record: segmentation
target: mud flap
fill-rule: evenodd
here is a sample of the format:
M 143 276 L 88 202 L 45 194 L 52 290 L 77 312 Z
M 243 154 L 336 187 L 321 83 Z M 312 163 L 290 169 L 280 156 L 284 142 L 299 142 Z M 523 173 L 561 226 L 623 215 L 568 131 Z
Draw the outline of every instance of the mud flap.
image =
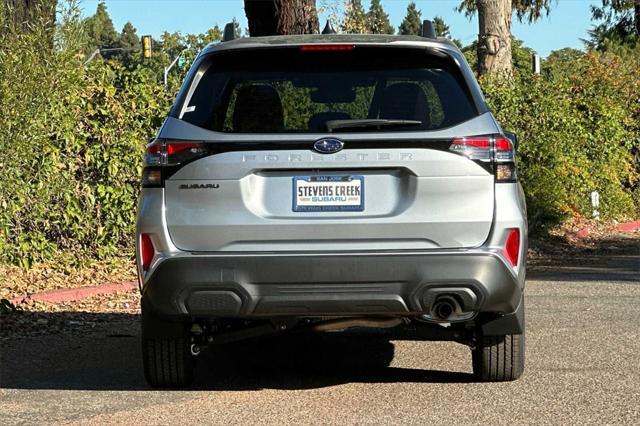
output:
M 514 312 L 489 321 L 481 325 L 482 334 L 486 336 L 500 336 L 514 334 L 520 334 L 524 333 L 525 321 L 525 316 L 524 295 L 523 295 L 518 306 Z
M 189 323 L 187 320 L 188 317 L 182 316 L 169 317 L 156 314 L 143 297 L 141 304 L 141 321 L 143 338 L 152 338 L 156 339 L 177 338 L 182 337 L 186 334 Z

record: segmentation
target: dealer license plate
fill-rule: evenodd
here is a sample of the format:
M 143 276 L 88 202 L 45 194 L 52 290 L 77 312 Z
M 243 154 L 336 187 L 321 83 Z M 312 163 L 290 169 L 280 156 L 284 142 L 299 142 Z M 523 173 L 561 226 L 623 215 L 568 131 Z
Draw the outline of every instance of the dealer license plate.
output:
M 364 211 L 364 176 L 333 176 L 297 176 L 293 178 L 293 211 L 299 212 L 322 211 Z

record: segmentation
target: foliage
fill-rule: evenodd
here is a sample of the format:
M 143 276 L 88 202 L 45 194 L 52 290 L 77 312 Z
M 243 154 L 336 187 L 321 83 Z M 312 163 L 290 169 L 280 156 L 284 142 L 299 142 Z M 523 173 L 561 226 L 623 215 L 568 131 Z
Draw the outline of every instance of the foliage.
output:
M 317 0 L 318 6 L 317 8 L 319 16 L 323 16 L 336 28 L 343 32 L 348 32 L 343 27 L 343 21 L 345 17 L 346 10 L 349 0 Z
M 605 218 L 637 216 L 640 211 L 640 201 L 638 185 L 640 178 L 640 165 L 634 155 L 640 147 L 640 77 L 637 72 L 638 60 L 628 61 L 611 54 L 599 54 L 591 52 L 578 59 L 578 65 L 573 61 L 564 64 L 572 70 L 557 71 L 563 64 L 556 63 L 553 78 L 548 80 L 528 73 L 519 73 L 511 80 L 501 80 L 489 77 L 482 78 L 481 82 L 489 103 L 504 129 L 514 131 L 520 135 L 519 162 L 520 176 L 527 196 L 530 226 L 535 230 L 557 222 L 568 216 L 589 215 L 591 208 L 588 194 L 594 190 L 600 192 L 601 212 Z
M 114 25 L 107 11 L 107 7 L 104 1 L 101 1 L 97 6 L 95 14 L 85 20 L 84 23 L 89 42 L 86 49 L 89 53 L 97 48 L 103 48 L 116 47 L 119 40 L 119 35 L 115 29 Z
M 439 16 L 437 16 L 433 19 L 433 23 L 435 31 L 437 36 L 442 37 L 450 37 L 450 28 L 445 22 L 443 18 Z
M 232 22 L 234 29 L 234 37 L 236 38 L 240 38 L 242 35 L 242 30 L 241 30 L 239 21 L 234 17 L 232 18 Z
M 478 20 L 479 30 L 478 42 L 476 46 L 477 54 L 476 69 L 479 74 L 495 73 L 507 78 L 511 75 L 514 67 L 509 54 L 509 38 L 512 37 L 511 26 L 512 13 L 508 10 L 510 6 L 520 22 L 526 19 L 530 23 L 537 21 L 541 17 L 543 12 L 549 13 L 551 0 L 513 0 L 507 1 L 469 0 L 463 0 L 456 10 L 464 12 L 467 17 L 473 16 L 477 11 L 480 16 Z
M 602 0 L 601 6 L 591 5 L 592 19 L 601 23 L 594 26 L 589 32 L 589 40 L 585 41 L 588 47 L 602 51 L 615 50 L 619 53 L 622 46 L 635 51 L 635 53 L 640 53 L 640 22 L 636 22 L 640 18 L 637 14 L 636 7 L 640 8 L 640 5 L 636 6 L 634 0 Z
M 348 0 L 346 5 L 341 27 L 343 32 L 354 34 L 364 34 L 368 32 L 368 26 L 366 14 L 362 4 L 361 0 Z
M 446 23 L 443 18 L 439 16 L 435 16 L 432 20 L 437 37 L 445 37 L 451 39 L 459 48 L 462 47 L 461 42 L 456 39 L 452 39 L 450 32 L 450 27 Z
M 401 23 L 399 27 L 399 34 L 404 35 L 419 35 L 421 31 L 422 22 L 421 15 L 421 11 L 417 9 L 415 2 L 410 2 L 407 8 L 407 13 L 405 17 Z
M 3 32 L 9 28 L 23 30 L 27 30 L 31 22 L 37 22 L 41 25 L 44 25 L 50 32 L 54 26 L 56 18 L 56 0 L 5 0 L 0 3 L 0 21 L 7 24 L 0 27 L 0 31 Z
M 39 43 L 47 37 L 36 21 L 30 31 L 8 32 L 0 36 L 0 108 L 8 113 L 0 115 L 0 180 L 5 183 L 0 189 L 0 261 L 30 266 L 33 262 L 51 259 L 61 252 L 74 253 L 77 259 L 109 257 L 123 248 L 131 253 L 136 200 L 142 153 L 145 142 L 159 126 L 169 107 L 171 97 L 159 83 L 158 76 L 145 67 L 129 71 L 118 63 L 94 61 L 86 71 L 82 66 L 84 37 L 77 8 L 73 7 L 65 11 L 56 30 L 56 49 L 43 56 Z
M 159 39 L 153 39 L 153 52 L 151 60 L 146 60 L 141 57 L 140 42 L 136 29 L 130 21 L 125 24 L 120 35 L 113 28 L 113 24 L 104 3 L 100 2 L 95 14 L 84 20 L 86 38 L 85 45 L 90 47 L 85 52 L 91 52 L 97 48 L 109 48 L 113 47 L 128 49 L 122 52 L 103 52 L 102 56 L 107 59 L 113 59 L 125 65 L 130 71 L 139 67 L 150 68 L 161 76 L 164 70 L 178 55 L 182 55 L 187 63 L 191 63 L 199 51 L 210 43 L 218 41 L 222 38 L 222 30 L 217 24 L 204 33 L 183 35 L 179 32 L 170 33 L 165 31 L 161 35 Z M 170 82 L 172 87 L 177 87 L 186 70 L 178 70 L 178 72 L 172 71 Z M 240 25 L 236 18 L 232 18 L 236 37 L 240 37 L 241 30 Z M 172 76 L 178 76 L 177 80 Z
M 591 5 L 592 20 L 603 21 L 607 27 L 616 27 L 628 34 L 635 33 L 640 36 L 640 22 L 637 22 L 638 18 L 638 4 L 637 0 L 601 0 L 601 6 Z
M 126 22 L 123 28 L 119 38 L 119 43 L 120 47 L 127 48 L 131 48 L 136 47 L 140 45 L 140 40 L 137 34 L 137 30 L 136 29 L 131 22 Z
M 201 47 L 220 38 L 221 30 L 216 26 L 204 34 L 164 33 L 155 44 L 152 59 L 145 62 L 138 51 L 127 54 L 127 61 L 98 59 L 83 67 L 88 39 L 77 8 L 73 3 L 59 14 L 52 50 L 50 29 L 36 20 L 28 32 L 1 21 L 4 31 L 0 32 L 0 164 L 0 261 L 28 268 L 32 263 L 63 257 L 68 262 L 92 259 L 112 259 L 115 255 L 132 254 L 135 214 L 142 155 L 146 140 L 154 135 L 165 116 L 187 69 L 172 70 L 167 90 L 161 85 L 163 68 L 181 53 L 190 62 Z M 498 81 L 487 77 L 480 80 L 488 100 L 504 128 L 519 133 L 522 142 L 519 151 L 520 172 L 528 200 L 531 227 L 539 229 L 566 216 L 590 214 L 588 195 L 593 190 L 600 191 L 603 219 L 639 215 L 640 199 L 640 55 L 564 50 L 552 53 L 545 63 L 543 76 L 531 76 L 528 63 L 530 52 L 514 40 L 514 61 L 524 63 L 511 81 Z M 297 96 L 293 91 L 282 101 L 293 102 L 308 115 L 317 112 L 315 106 L 300 103 L 309 96 Z M 369 99 L 372 94 L 362 92 L 357 99 Z M 367 107 L 358 100 L 352 108 Z M 135 34 L 135 28 L 128 28 L 127 34 Z M 0 5 L 0 21 L 5 17 Z M 522 60 L 517 59 L 522 48 Z
M 523 41 L 516 38 L 512 37 L 512 61 L 514 70 L 522 73 L 531 72 L 532 64 L 531 66 L 532 57 L 534 50 L 525 46 Z M 470 66 L 473 70 L 477 70 L 477 41 L 475 41 L 461 49 Z
M 569 78 L 576 73 L 576 68 L 584 68 L 586 63 L 584 60 L 585 52 L 577 49 L 569 48 L 565 48 L 553 51 L 552 51 L 543 62 L 542 67 L 542 73 L 547 78 L 556 80 Z
M 514 69 L 524 73 L 532 71 L 532 57 L 535 52 L 534 50 L 524 45 L 524 43 L 522 40 L 512 37 L 512 57 L 513 65 Z
M 64 257 L 49 262 L 37 264 L 28 269 L 14 265 L 0 264 L 0 299 L 12 300 L 18 298 L 52 289 L 65 289 L 89 286 L 95 286 L 109 282 L 130 282 L 136 280 L 136 268 L 130 257 L 116 256 L 103 260 L 89 259 L 80 265 Z
M 395 30 L 391 24 L 388 15 L 384 10 L 379 0 L 372 0 L 368 12 L 365 11 L 361 0 L 347 0 L 344 10 L 344 14 L 341 21 L 341 28 L 344 33 L 361 34 L 394 34 Z
M 395 30 L 391 23 L 390 24 L 389 16 L 384 10 L 380 0 L 371 0 L 369 11 L 367 12 L 366 17 L 369 33 L 374 34 L 394 34 Z
M 519 21 L 527 20 L 530 23 L 537 21 L 542 15 L 544 13 L 548 14 L 551 6 L 552 0 L 512 0 L 512 7 Z M 455 9 L 460 12 L 464 12 L 467 17 L 473 16 L 476 13 L 478 5 L 478 0 L 462 0 L 460 5 Z
M 407 14 L 403 20 L 399 28 L 399 34 L 406 35 L 420 35 L 422 27 L 421 11 L 417 9 L 415 2 L 410 2 L 407 8 Z M 435 16 L 432 20 L 437 37 L 446 37 L 451 39 L 450 28 L 446 23 L 443 18 L 439 16 Z M 460 48 L 461 44 L 459 40 L 453 39 L 452 41 Z

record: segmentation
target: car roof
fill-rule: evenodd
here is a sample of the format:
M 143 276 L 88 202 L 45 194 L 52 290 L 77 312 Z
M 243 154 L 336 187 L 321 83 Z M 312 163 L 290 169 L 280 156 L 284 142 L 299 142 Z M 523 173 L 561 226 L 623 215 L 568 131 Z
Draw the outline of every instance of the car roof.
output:
M 459 51 L 458 47 L 449 39 L 444 37 L 439 37 L 435 39 L 412 35 L 355 34 L 333 34 L 329 35 L 315 34 L 305 34 L 303 35 L 287 35 L 256 37 L 245 37 L 223 42 L 218 42 L 212 43 L 206 46 L 201 53 L 204 54 L 216 51 L 240 48 L 249 48 L 306 45 L 307 44 L 331 44 L 335 43 L 340 44 L 346 43 L 374 45 L 397 45 L 404 46 L 411 45 L 415 46 L 424 45 L 424 47 L 440 47 L 449 50 Z

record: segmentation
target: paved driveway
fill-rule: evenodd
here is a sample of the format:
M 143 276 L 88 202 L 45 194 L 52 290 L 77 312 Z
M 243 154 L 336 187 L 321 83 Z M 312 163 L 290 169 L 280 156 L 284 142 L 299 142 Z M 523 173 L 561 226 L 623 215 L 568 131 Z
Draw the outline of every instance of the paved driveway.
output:
M 494 424 L 534 424 L 603 423 L 640 424 L 640 257 L 634 254 L 612 258 L 594 258 L 578 267 L 540 267 L 531 273 L 527 285 L 527 369 L 522 379 L 512 383 L 492 384 L 474 383 L 470 373 L 471 357 L 468 348 L 452 343 L 391 340 L 383 334 L 366 334 L 284 337 L 226 347 L 214 353 L 202 354 L 197 383 L 191 391 L 155 391 L 147 389 L 140 371 L 137 316 L 124 314 L 95 314 L 95 329 L 84 335 L 69 330 L 36 338 L 12 338 L 2 342 L 0 372 L 0 424 L 53 422 L 173 424 L 177 422 L 229 424 L 333 423 Z

